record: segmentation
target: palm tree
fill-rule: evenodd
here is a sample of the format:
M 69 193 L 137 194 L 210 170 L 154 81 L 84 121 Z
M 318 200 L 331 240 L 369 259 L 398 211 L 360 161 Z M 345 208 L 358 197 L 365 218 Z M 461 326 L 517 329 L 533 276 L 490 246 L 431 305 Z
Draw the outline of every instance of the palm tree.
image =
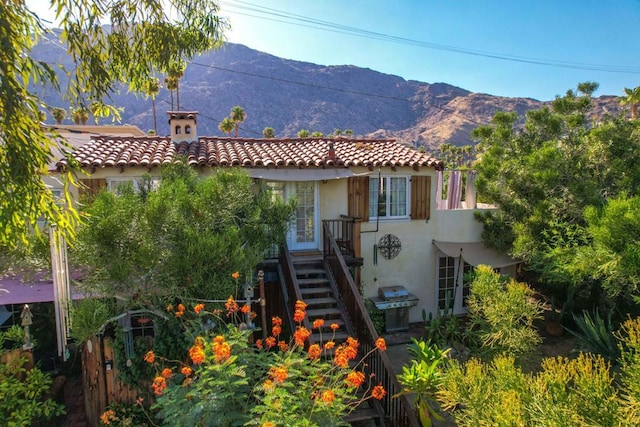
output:
M 298 137 L 301 138 L 308 138 L 310 134 L 308 129 L 301 129 L 297 134 Z
M 235 127 L 235 123 L 229 117 L 225 117 L 219 124 L 218 127 L 222 132 L 230 136 L 233 131 Z
M 621 103 L 623 105 L 631 105 L 631 119 L 637 119 L 638 113 L 638 104 L 640 104 L 640 86 L 633 89 L 625 88 L 624 87 L 624 91 L 626 96 L 622 98 Z
M 158 94 L 160 90 L 160 84 L 159 79 L 155 78 L 149 80 L 144 87 L 145 96 L 151 98 L 152 102 L 152 107 L 154 123 L 154 131 L 157 135 L 157 120 L 155 102 L 155 98 Z
M 351 137 L 353 134 L 353 130 L 349 129 L 346 129 L 344 132 L 344 133 L 347 137 Z
M 71 111 L 71 117 L 75 124 L 79 125 L 80 124 L 85 125 L 88 119 L 89 115 L 89 111 L 86 107 L 82 106 L 75 109 Z
M 173 63 L 169 66 L 168 73 L 168 77 L 172 78 L 175 82 L 175 87 L 177 98 L 177 109 L 179 112 L 180 108 L 179 87 L 179 83 L 180 79 L 184 76 L 184 72 L 187 65 L 182 61 L 178 61 Z
M 267 139 L 270 139 L 275 138 L 275 130 L 271 127 L 265 127 L 263 130 L 263 137 Z
M 171 110 L 174 111 L 174 100 L 173 91 L 177 89 L 178 85 L 177 79 L 173 77 L 169 76 L 166 76 L 164 80 L 164 84 L 166 88 L 170 91 L 171 97 Z
M 342 129 L 337 128 L 335 129 L 333 134 L 336 136 L 340 136 L 342 133 Z
M 52 115 L 58 125 L 62 124 L 62 123 L 66 116 L 66 110 L 62 108 L 57 107 L 52 109 Z
M 241 106 L 234 106 L 231 111 L 230 116 L 235 126 L 235 135 L 236 139 L 238 137 L 239 125 L 245 121 L 247 116 L 244 110 Z

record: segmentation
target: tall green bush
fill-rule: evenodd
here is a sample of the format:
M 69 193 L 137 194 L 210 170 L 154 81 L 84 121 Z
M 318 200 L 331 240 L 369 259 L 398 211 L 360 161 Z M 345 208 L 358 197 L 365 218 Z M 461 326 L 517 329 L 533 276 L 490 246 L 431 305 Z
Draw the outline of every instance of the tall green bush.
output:
M 468 341 L 474 354 L 483 358 L 490 358 L 495 355 L 504 353 L 514 356 L 517 360 L 525 358 L 541 343 L 541 338 L 533 324 L 534 320 L 541 318 L 542 310 L 539 303 L 535 302 L 532 298 L 533 291 L 527 285 L 508 278 L 502 277 L 490 267 L 485 265 L 479 265 L 475 271 L 475 277 L 471 284 L 471 292 L 467 302 L 468 311 L 469 327 L 467 334 Z

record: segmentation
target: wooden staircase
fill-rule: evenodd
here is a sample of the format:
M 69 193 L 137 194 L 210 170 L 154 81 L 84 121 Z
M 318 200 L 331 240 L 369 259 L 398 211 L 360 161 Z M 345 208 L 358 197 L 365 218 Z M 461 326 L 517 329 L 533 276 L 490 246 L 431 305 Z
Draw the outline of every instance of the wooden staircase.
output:
M 322 254 L 313 255 L 293 256 L 293 266 L 301 297 L 307 305 L 307 318 L 311 326 L 316 319 L 322 319 L 326 322 L 321 330 L 313 329 L 309 339 L 310 345 L 333 338 L 337 343 L 344 342 L 348 336 L 352 334 L 351 326 L 346 316 L 344 308 L 337 297 L 337 291 L 324 265 Z M 331 324 L 339 324 L 339 329 L 334 333 L 331 329 Z
M 339 344 L 345 341 L 350 336 L 354 336 L 353 329 L 345 308 L 338 296 L 337 288 L 333 279 L 326 267 L 322 254 L 292 256 L 293 270 L 296 278 L 299 294 L 307 305 L 307 314 L 308 328 L 313 332 L 309 338 L 309 344 L 322 343 L 332 340 Z M 377 401 L 373 399 L 368 399 L 345 418 L 345 421 L 354 426 L 384 426 L 384 411 Z M 324 319 L 324 325 L 320 330 L 311 327 L 315 319 Z M 331 328 L 331 324 L 338 324 L 339 328 L 335 332 Z

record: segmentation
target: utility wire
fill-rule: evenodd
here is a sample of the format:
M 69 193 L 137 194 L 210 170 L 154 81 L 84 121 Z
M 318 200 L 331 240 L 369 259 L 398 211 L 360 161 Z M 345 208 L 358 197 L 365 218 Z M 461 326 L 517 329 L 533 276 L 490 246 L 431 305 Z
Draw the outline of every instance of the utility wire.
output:
M 522 56 L 478 50 L 429 42 L 386 34 L 299 15 L 276 9 L 270 8 L 239 0 L 232 1 L 220 1 L 220 4 L 230 8 L 234 13 L 255 18 L 326 31 L 413 46 L 501 60 L 553 67 L 588 70 L 615 73 L 640 74 L 640 67 L 575 62 Z

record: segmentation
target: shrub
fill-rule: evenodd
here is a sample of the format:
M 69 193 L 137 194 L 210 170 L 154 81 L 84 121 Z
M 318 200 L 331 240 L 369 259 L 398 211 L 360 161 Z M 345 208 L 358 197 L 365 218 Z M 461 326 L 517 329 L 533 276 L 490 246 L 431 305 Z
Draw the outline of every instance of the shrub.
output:
M 298 300 L 294 318 L 298 325 L 291 341 L 285 341 L 282 336 L 282 322 L 277 316 L 272 319 L 272 335 L 264 340 L 250 341 L 251 332 L 242 322 L 244 315 L 249 313 L 248 305 L 241 307 L 230 297 L 225 305 L 227 320 L 220 310 L 206 311 L 203 304 L 197 304 L 192 311 L 181 308 L 179 317 L 188 329 L 187 333 L 196 336 L 185 360 L 170 360 L 159 357 L 151 349 L 144 357 L 145 361 L 155 368 L 156 374 L 152 386 L 157 401 L 151 408 L 164 425 L 230 426 L 235 425 L 251 425 L 322 426 L 341 425 L 343 417 L 365 400 L 373 398 L 381 399 L 387 392 L 367 373 L 365 364 L 356 361 L 359 343 L 351 337 L 341 344 L 333 341 L 337 325 L 331 327 L 334 335 L 321 338 L 319 343 L 308 346 L 307 340 L 311 332 L 302 325 L 306 315 L 305 304 Z M 206 319 L 215 321 L 217 328 L 205 329 L 201 327 Z M 371 351 L 380 351 L 387 347 L 381 338 Z M 313 327 L 319 330 L 323 325 L 323 320 L 316 320 Z
M 583 311 L 582 315 L 573 315 L 577 330 L 567 329 L 570 333 L 576 337 L 582 350 L 602 355 L 606 359 L 611 362 L 615 362 L 620 354 L 617 341 L 614 335 L 614 328 L 612 320 L 612 315 L 611 311 L 605 320 L 596 309 L 591 316 L 588 311 Z
M 534 320 L 541 318 L 542 310 L 539 303 L 533 301 L 531 297 L 533 292 L 526 284 L 517 282 L 512 279 L 507 279 L 494 272 L 490 266 L 479 265 L 476 269 L 475 277 L 471 284 L 471 293 L 467 302 L 469 323 L 468 338 L 471 345 L 475 344 L 471 351 L 482 357 L 489 358 L 497 354 L 505 353 L 513 356 L 518 360 L 527 356 L 541 343 L 541 337 L 533 326 Z

